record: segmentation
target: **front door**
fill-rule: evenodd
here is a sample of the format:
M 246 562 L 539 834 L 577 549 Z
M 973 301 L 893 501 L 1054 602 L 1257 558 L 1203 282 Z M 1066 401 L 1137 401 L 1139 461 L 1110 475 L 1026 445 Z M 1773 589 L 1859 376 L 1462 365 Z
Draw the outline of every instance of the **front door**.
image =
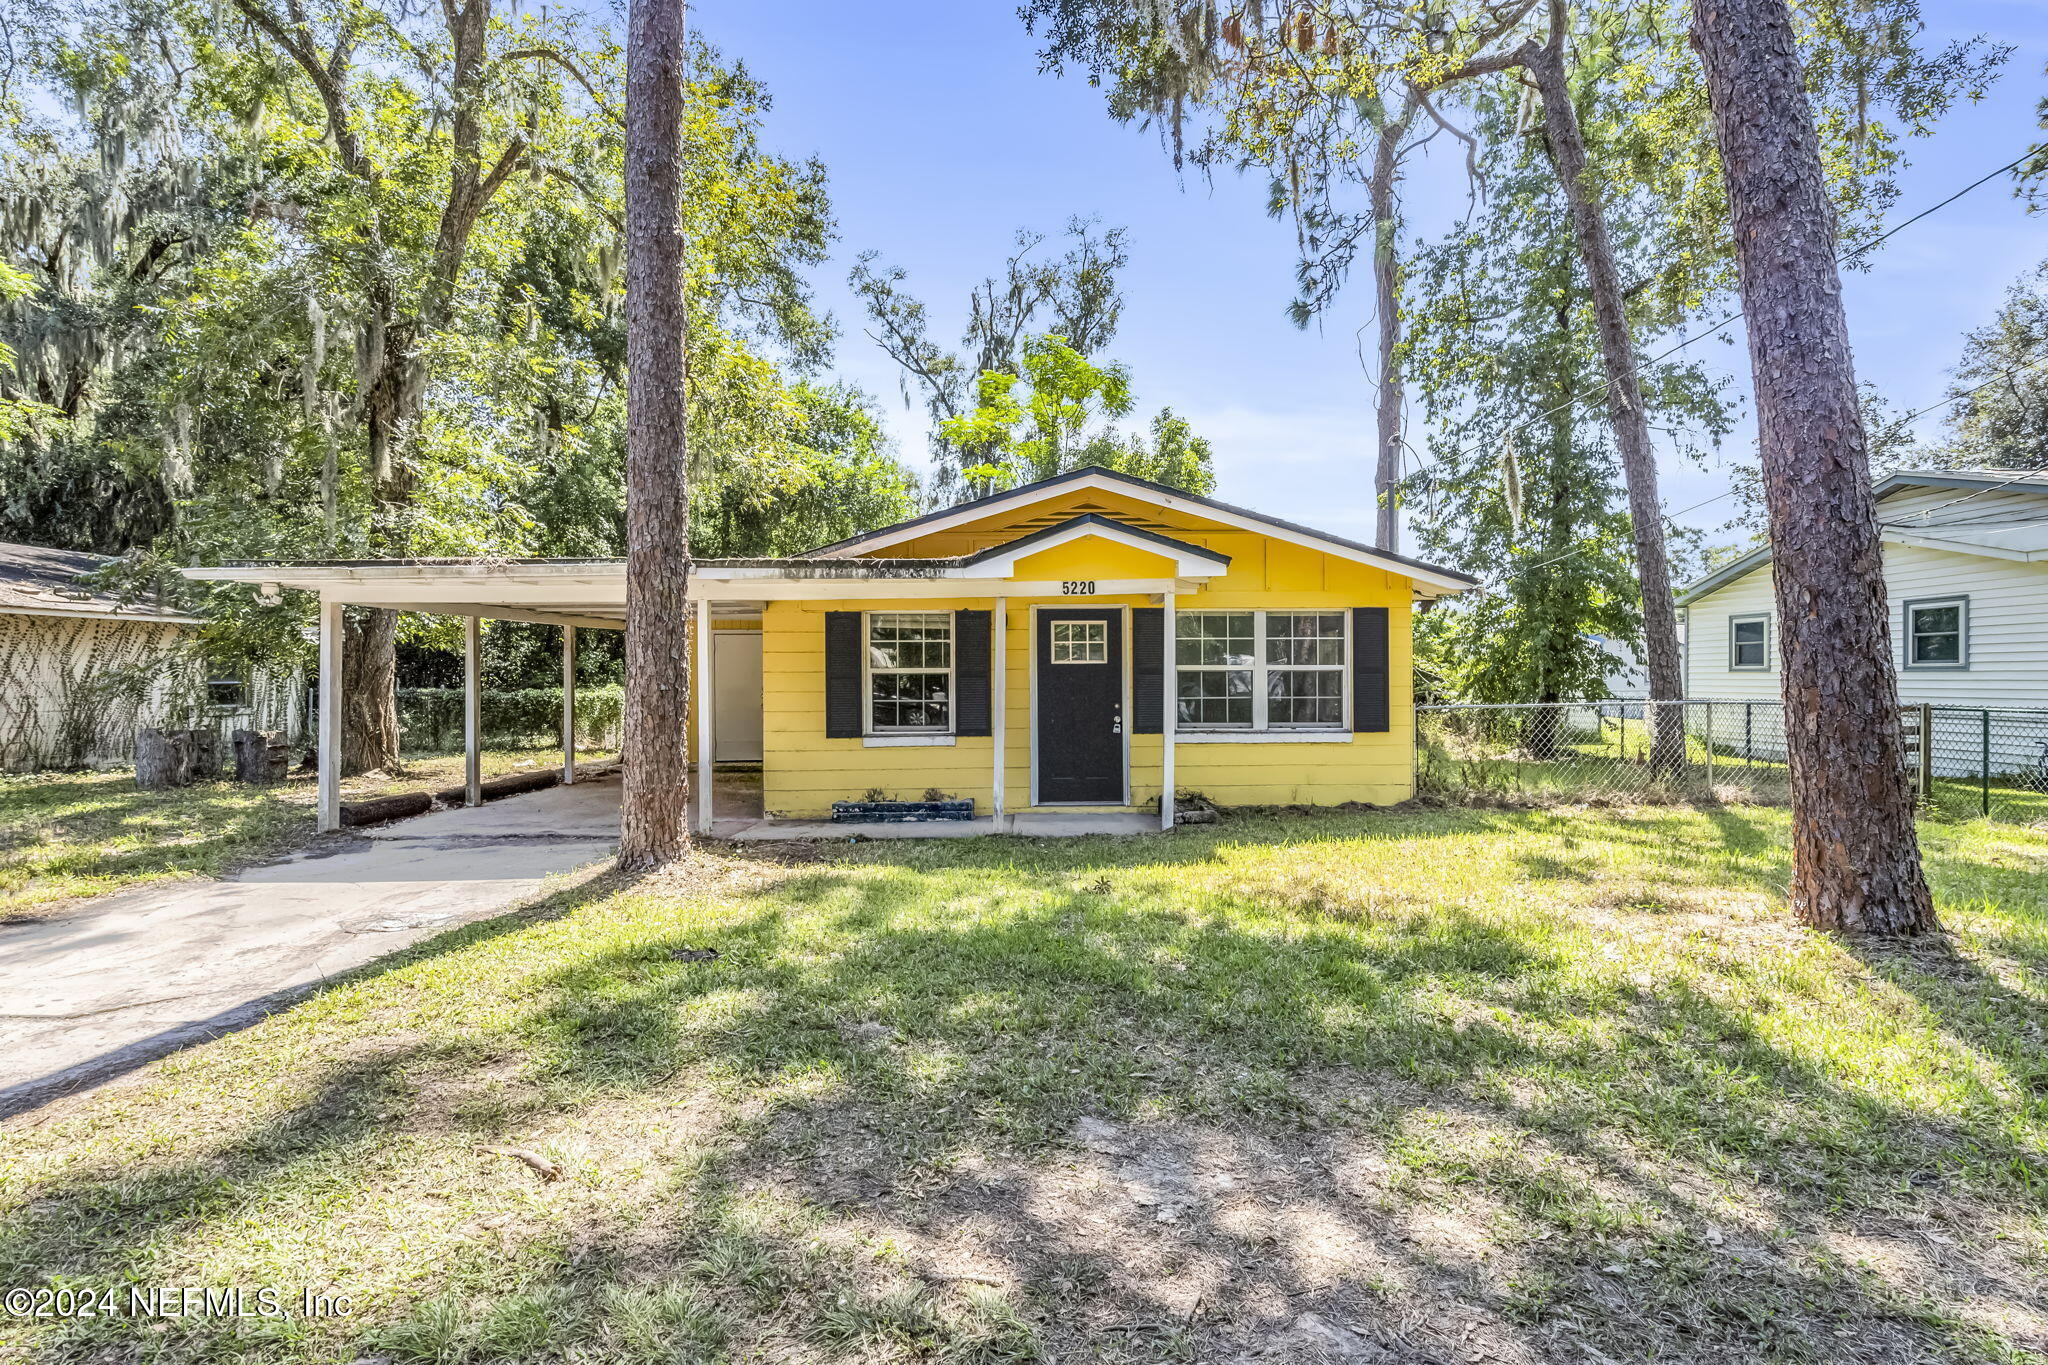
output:
M 1112 609 L 1058 609 L 1037 612 L 1036 639 L 1037 705 L 1036 725 L 1037 801 L 1042 804 L 1123 804 L 1125 800 L 1125 755 L 1121 611 Z

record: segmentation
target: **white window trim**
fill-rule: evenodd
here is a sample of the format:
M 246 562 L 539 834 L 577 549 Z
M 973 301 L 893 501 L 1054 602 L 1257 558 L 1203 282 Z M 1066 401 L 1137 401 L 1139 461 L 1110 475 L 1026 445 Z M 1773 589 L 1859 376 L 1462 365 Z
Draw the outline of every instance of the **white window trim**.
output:
M 1906 600 L 1902 606 L 1902 665 L 1907 668 L 1932 671 L 1967 671 L 1970 666 L 1970 599 L 1966 594 Z M 1958 659 L 1954 661 L 1919 661 L 1914 658 L 1916 633 L 1913 628 L 1913 617 L 1916 610 L 1953 606 L 1958 609 Z
M 1768 612 L 1732 614 L 1727 619 L 1727 667 L 1729 672 L 1771 672 L 1774 659 L 1772 617 Z M 1760 664 L 1751 665 L 1737 663 L 1736 625 L 1747 622 L 1762 622 L 1764 661 Z
M 955 736 L 957 723 L 957 667 L 958 663 L 957 620 L 951 610 L 881 609 L 861 612 L 861 644 L 864 747 L 892 747 L 875 742 L 893 740 L 951 744 Z M 871 628 L 872 618 L 882 615 L 943 616 L 947 621 L 949 666 L 943 670 L 928 668 L 884 669 L 886 673 L 945 673 L 947 677 L 947 724 L 943 727 L 876 726 L 874 722 L 873 666 Z
M 951 733 L 898 731 L 870 734 L 863 737 L 863 747 L 954 747 L 957 737 Z
M 1282 607 L 1267 609 L 1206 608 L 1174 612 L 1174 633 L 1169 642 L 1173 655 L 1176 737 L 1185 742 L 1232 742 L 1254 737 L 1305 737 L 1302 742 L 1337 742 L 1351 738 L 1350 718 L 1353 714 L 1352 638 L 1353 617 L 1346 607 Z M 1253 719 L 1249 725 L 1196 724 L 1178 721 L 1178 674 L 1184 666 L 1178 663 L 1178 625 L 1182 619 L 1212 615 L 1247 615 L 1253 616 Z M 1267 674 L 1273 669 L 1336 672 L 1341 678 L 1339 721 L 1335 723 L 1273 723 L 1268 720 Z M 1340 620 L 1340 663 L 1333 665 L 1271 665 L 1266 658 L 1266 624 L 1268 615 L 1337 615 Z M 1187 665 L 1191 671 L 1227 672 L 1246 671 L 1243 667 L 1224 665 Z
M 1236 743 L 1275 744 L 1349 744 L 1356 737 L 1348 728 L 1306 727 L 1259 731 L 1247 729 L 1190 729 L 1183 727 L 1176 730 L 1175 741 L 1184 744 L 1232 744 Z

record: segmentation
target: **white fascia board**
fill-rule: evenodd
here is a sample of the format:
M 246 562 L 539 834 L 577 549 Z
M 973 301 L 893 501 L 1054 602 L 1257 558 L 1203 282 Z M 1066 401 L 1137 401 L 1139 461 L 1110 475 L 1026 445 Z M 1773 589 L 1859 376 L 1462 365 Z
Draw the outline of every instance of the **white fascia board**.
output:
M 10 605 L 0 606 L 0 615 L 43 616 L 183 626 L 198 626 L 204 624 L 202 619 L 180 614 L 165 614 L 135 611 L 56 607 Z
M 1308 548 L 1339 558 L 1376 567 L 1437 589 L 1439 593 L 1454 594 L 1468 590 L 1473 585 L 1417 566 L 1390 559 L 1318 536 L 1278 526 L 1264 519 L 1150 490 L 1140 491 L 1099 475 L 1090 475 L 1060 486 L 1059 493 L 1082 490 L 1116 493 L 1165 508 Z M 1044 500 L 1048 493 L 1020 491 L 1015 500 L 989 502 L 897 530 L 878 532 L 820 557 L 827 560 L 857 557 L 888 545 L 952 529 L 998 514 L 1009 508 Z
M 1083 594 L 1069 592 L 1071 582 L 981 577 L 905 578 L 850 578 L 723 581 L 693 574 L 688 581 L 687 595 L 691 600 L 816 601 L 936 598 L 1047 597 L 1085 603 L 1094 598 L 1194 591 L 1203 585 L 1188 579 L 1150 578 L 1088 580 L 1093 592 Z
M 1953 553 L 2021 562 L 2035 562 L 2048 558 L 2048 552 L 2034 551 L 1945 538 L 1920 532 L 1904 532 L 1888 528 L 1883 534 L 1884 542 Z

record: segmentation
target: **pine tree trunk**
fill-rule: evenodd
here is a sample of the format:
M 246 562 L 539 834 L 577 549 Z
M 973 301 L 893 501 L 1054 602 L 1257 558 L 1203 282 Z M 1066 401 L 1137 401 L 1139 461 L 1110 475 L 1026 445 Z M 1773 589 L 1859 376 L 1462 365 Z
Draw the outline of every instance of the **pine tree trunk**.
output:
M 1793 911 L 1816 928 L 1876 934 L 1911 934 L 1939 928 L 1922 871 L 1905 768 L 1879 534 L 1835 252 L 1837 223 L 1825 187 L 1816 134 L 1786 0 L 1694 0 L 1693 42 L 1703 59 L 1728 195 L 1752 362 L 1780 639 L 1785 725 L 1793 803 Z
M 1652 700 L 1674 700 L 1684 696 L 1676 607 L 1671 585 L 1654 449 L 1651 442 L 1632 333 L 1603 203 L 1587 175 L 1587 149 L 1566 78 L 1563 47 L 1565 32 L 1564 6 L 1554 0 L 1547 43 L 1529 42 L 1516 54 L 1537 85 L 1552 159 L 1570 208 L 1575 238 L 1587 277 L 1606 374 L 1609 417 L 1621 459 L 1632 524 L 1642 602 L 1649 694 Z M 1676 773 L 1685 760 L 1682 708 L 1670 707 L 1658 714 L 1652 754 L 1653 772 Z
M 1377 511 L 1375 546 L 1393 553 L 1399 551 L 1399 527 L 1396 488 L 1401 476 L 1404 392 L 1398 354 L 1401 326 L 1397 247 L 1398 218 L 1394 192 L 1401 145 L 1415 117 L 1412 101 L 1393 122 L 1380 130 L 1369 187 L 1374 234 L 1373 274 L 1378 337 L 1377 452 L 1375 487 Z
M 687 594 L 689 503 L 685 444 L 686 380 L 681 138 L 685 72 L 685 0 L 630 0 L 625 154 L 627 238 L 628 447 L 627 452 L 628 588 L 620 867 L 645 870 L 672 861 L 689 848 L 687 739 L 691 612 Z

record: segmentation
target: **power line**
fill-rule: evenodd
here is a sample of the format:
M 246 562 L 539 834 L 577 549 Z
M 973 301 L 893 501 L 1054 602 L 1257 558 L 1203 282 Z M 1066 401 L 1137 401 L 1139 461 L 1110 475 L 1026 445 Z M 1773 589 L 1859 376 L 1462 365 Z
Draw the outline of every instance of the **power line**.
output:
M 1887 433 L 1921 415 L 1952 404 L 2017 374 L 2048 366 L 2048 356 L 1994 376 L 1981 384 L 1923 407 L 1887 427 Z M 1921 517 L 2024 482 L 2048 483 L 2048 470 L 2024 470 L 1999 483 L 1944 502 L 1915 515 Z M 1660 514 L 1660 518 L 1667 526 L 1674 525 L 1677 517 L 1735 495 L 1736 489 L 1732 488 L 1714 496 L 1673 512 Z M 1587 546 L 1531 565 L 1515 568 L 1510 576 L 1519 576 L 1590 552 L 1593 547 Z M 1878 521 L 1879 528 L 1908 529 L 1917 523 Z M 1934 525 L 1969 525 L 1978 523 L 1938 523 Z M 1916 524 L 1930 530 L 1925 522 Z
M 1843 264 L 1856 260 L 1898 233 L 1962 198 L 1992 180 L 2015 169 L 2034 157 L 2031 152 L 1982 176 L 1944 198 L 1886 229 L 1841 257 Z M 1703 340 L 1719 335 L 1747 314 L 1739 308 L 1707 328 L 1681 340 L 1653 356 L 1633 362 L 1626 372 L 1638 378 L 1646 366 L 1653 365 Z M 1614 381 L 1609 377 L 1597 389 L 1591 388 L 1570 397 L 1509 430 L 1523 430 L 1611 389 Z M 1932 409 L 1928 408 L 1902 418 L 1898 426 Z M 1470 453 L 1470 447 L 1452 452 L 1450 459 Z

